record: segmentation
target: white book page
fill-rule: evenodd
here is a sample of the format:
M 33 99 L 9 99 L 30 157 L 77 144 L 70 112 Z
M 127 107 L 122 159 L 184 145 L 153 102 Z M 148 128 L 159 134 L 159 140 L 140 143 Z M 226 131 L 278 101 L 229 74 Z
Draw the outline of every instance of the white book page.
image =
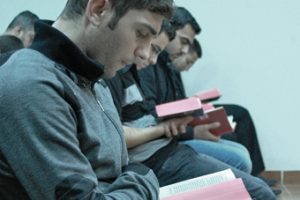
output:
M 237 124 L 236 123 L 233 119 L 233 117 L 234 116 L 230 115 L 228 116 L 227 117 L 227 118 L 229 122 L 232 129 L 234 130 Z
M 160 188 L 160 199 L 177 194 L 205 187 L 225 182 L 231 180 L 235 179 L 235 177 L 231 169 L 227 169 L 222 171 L 211 174 L 206 175 L 180 182 L 171 185 L 165 186 Z

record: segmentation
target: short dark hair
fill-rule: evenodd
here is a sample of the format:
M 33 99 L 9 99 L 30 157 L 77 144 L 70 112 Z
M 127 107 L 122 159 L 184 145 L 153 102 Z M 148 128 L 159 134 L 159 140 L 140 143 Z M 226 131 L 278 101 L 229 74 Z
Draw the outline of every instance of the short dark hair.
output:
M 166 33 L 169 39 L 169 41 L 171 41 L 175 38 L 176 34 L 176 30 L 175 29 L 171 24 L 169 21 L 170 20 L 163 20 L 161 31 Z
M 197 35 L 198 34 L 201 32 L 201 29 L 199 25 L 195 19 L 189 11 L 183 7 L 175 7 L 174 13 L 172 18 L 170 21 L 172 24 L 176 29 L 177 30 L 183 28 L 186 24 L 190 24 Z
M 112 30 L 115 27 L 121 17 L 126 14 L 126 12 L 130 9 L 146 9 L 152 12 L 157 13 L 158 13 L 169 19 L 172 16 L 173 12 L 173 0 L 109 0 L 113 9 L 115 9 L 115 15 L 111 21 L 110 20 L 109 26 Z M 83 14 L 85 10 L 89 0 L 68 0 L 62 14 L 62 17 L 66 19 L 70 19 L 74 18 L 75 19 Z
M 196 39 L 195 38 L 191 47 L 191 51 L 195 51 L 199 59 L 200 58 L 202 57 L 202 49 L 200 44 L 198 40 Z
M 34 25 L 35 21 L 39 20 L 39 17 L 35 14 L 27 10 L 20 13 L 15 17 L 14 18 L 8 26 L 6 30 L 6 31 L 10 30 L 19 25 L 20 25 L 25 29 L 30 29 L 34 27 Z
M 17 50 L 23 48 L 24 48 L 24 46 L 21 40 L 15 36 L 9 35 L 1 35 L 0 38 L 0 53 L 2 54 L 10 51 Z

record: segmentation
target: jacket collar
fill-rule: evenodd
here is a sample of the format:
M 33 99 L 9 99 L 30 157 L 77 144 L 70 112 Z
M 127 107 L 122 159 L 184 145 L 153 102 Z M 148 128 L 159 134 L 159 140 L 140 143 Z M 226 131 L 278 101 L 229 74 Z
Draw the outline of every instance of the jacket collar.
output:
M 103 74 L 104 70 L 104 66 L 100 63 L 89 58 L 81 52 L 81 50 L 67 37 L 61 32 L 50 25 L 53 22 L 47 21 L 40 21 L 35 24 L 35 30 L 36 34 L 33 43 L 30 48 L 31 48 L 40 52 L 52 60 L 62 65 L 73 72 L 89 80 L 94 82 L 98 80 Z
M 169 56 L 169 53 L 164 50 L 164 51 L 161 52 L 158 58 L 157 63 L 159 66 L 165 69 L 170 69 L 168 70 L 172 69 L 171 70 L 173 69 L 173 65 L 171 60 Z
M 169 57 L 169 56 L 168 52 L 164 50 L 165 51 L 163 51 L 159 54 L 158 61 L 160 63 L 170 63 L 171 61 Z

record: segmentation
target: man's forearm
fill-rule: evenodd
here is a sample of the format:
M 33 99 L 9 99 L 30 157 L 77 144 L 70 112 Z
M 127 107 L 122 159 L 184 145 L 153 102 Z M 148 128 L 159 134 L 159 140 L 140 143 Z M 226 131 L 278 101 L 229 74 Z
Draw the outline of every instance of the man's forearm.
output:
M 125 126 L 123 126 L 125 134 L 126 144 L 127 144 L 127 148 L 132 148 L 150 141 L 161 137 L 164 135 L 164 130 L 163 126 L 156 125 L 158 126 L 154 126 L 145 128 L 136 128 Z

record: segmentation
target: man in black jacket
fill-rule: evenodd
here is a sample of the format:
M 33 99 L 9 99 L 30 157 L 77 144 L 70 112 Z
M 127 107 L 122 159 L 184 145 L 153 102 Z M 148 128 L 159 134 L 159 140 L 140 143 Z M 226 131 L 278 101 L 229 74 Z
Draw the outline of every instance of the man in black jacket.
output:
M 265 169 L 264 162 L 262 156 L 254 123 L 250 114 L 248 110 L 240 105 L 230 104 L 213 104 L 217 107 L 223 106 L 226 111 L 227 115 L 231 115 L 234 117 L 234 121 L 238 123 L 233 133 L 227 134 L 222 136 L 223 139 L 229 140 L 240 143 L 246 147 L 250 154 L 250 157 L 253 164 L 251 174 L 260 178 L 264 180 L 267 184 L 271 186 L 275 185 L 277 181 L 272 179 L 267 179 L 259 175 Z M 173 79 L 177 86 L 177 92 L 181 94 L 181 99 L 186 97 L 185 91 L 180 72 L 184 71 L 188 71 L 193 65 L 196 61 L 202 57 L 202 49 L 200 44 L 196 38 L 193 44 L 190 49 L 189 53 L 182 56 L 176 59 L 172 63 L 174 68 L 178 73 L 175 72 Z M 276 195 L 282 192 L 279 190 L 273 190 Z
M 237 121 L 237 125 L 233 133 L 222 136 L 222 138 L 234 141 L 244 145 L 248 149 L 253 165 L 252 174 L 257 175 L 262 172 L 265 168 L 257 137 L 257 135 L 253 121 L 250 114 L 248 110 L 241 106 L 232 104 L 217 104 L 214 106 L 223 106 L 225 109 L 228 115 L 233 115 L 236 123 Z M 193 65 L 196 61 L 202 57 L 202 49 L 199 42 L 195 39 L 193 44 L 188 54 L 184 55 L 173 61 L 173 65 L 175 70 L 179 72 L 188 71 Z M 178 85 L 179 91 L 182 95 L 182 99 L 186 97 L 184 88 L 180 73 L 174 77 L 176 80 Z

